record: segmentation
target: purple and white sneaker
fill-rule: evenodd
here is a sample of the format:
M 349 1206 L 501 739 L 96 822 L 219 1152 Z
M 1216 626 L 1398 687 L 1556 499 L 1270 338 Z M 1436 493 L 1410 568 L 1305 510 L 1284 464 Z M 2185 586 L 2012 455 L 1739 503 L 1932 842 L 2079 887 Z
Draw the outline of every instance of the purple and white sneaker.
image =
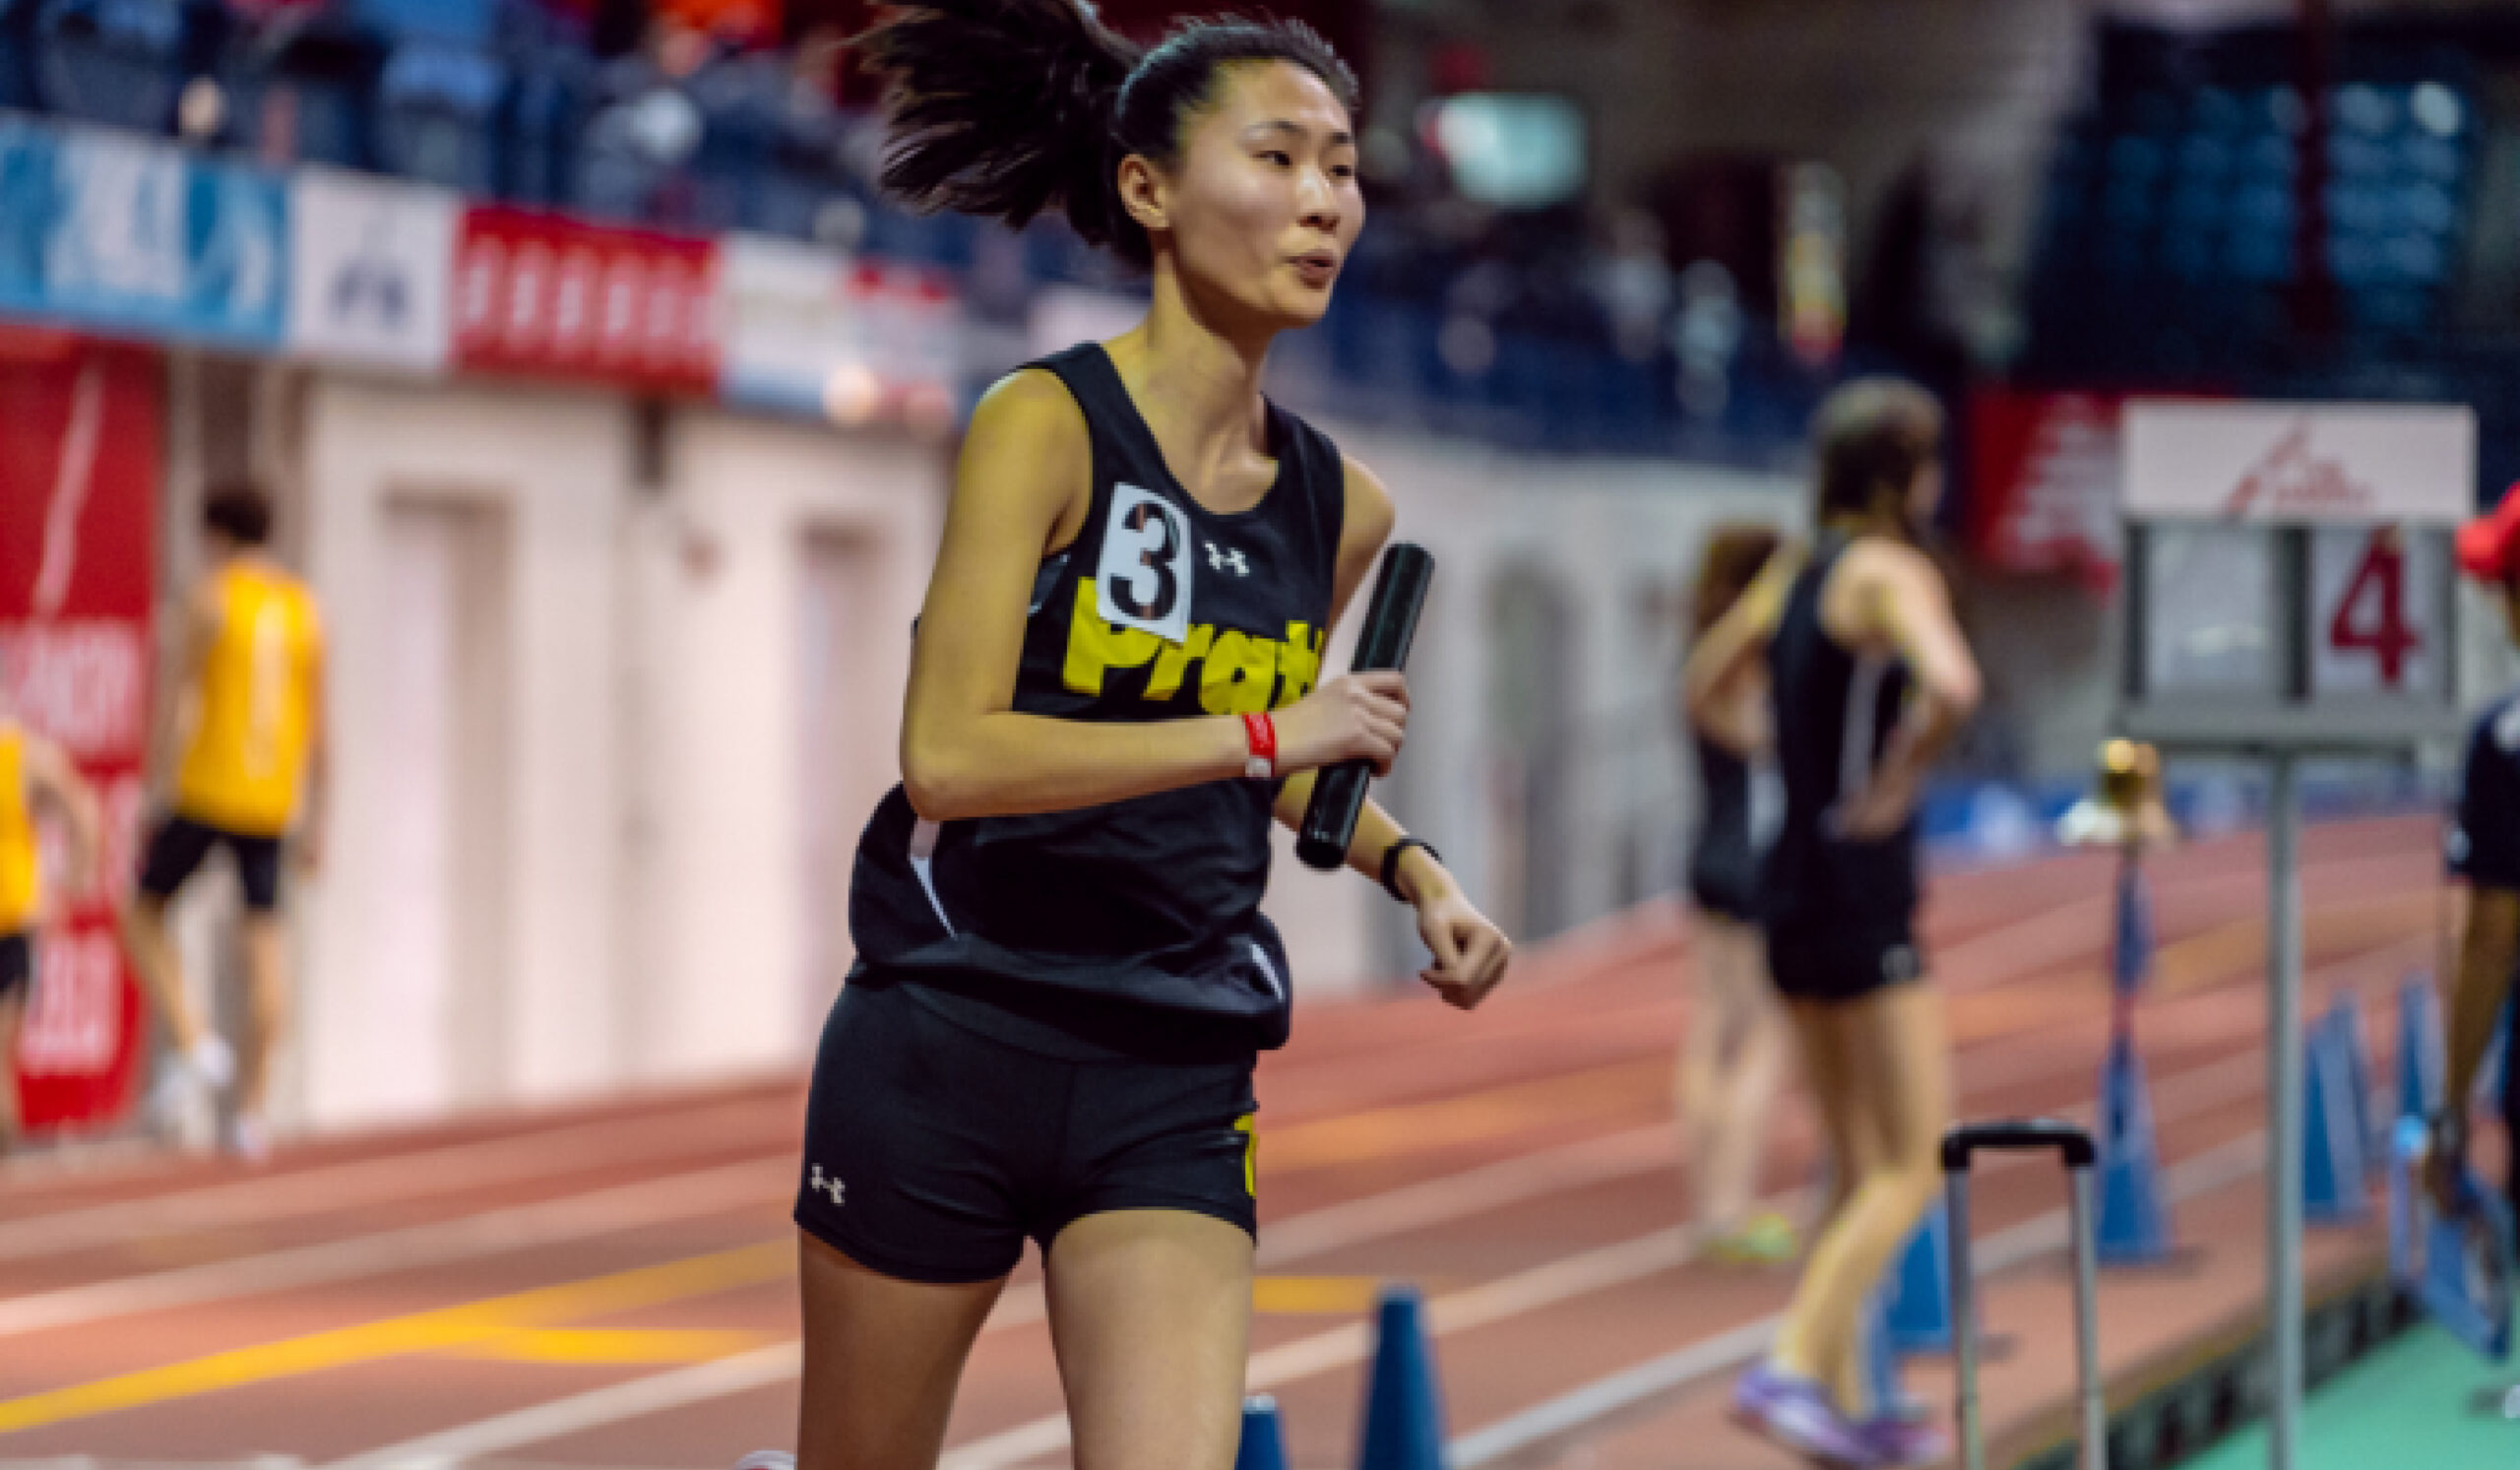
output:
M 1875 1451 L 1875 1464 L 1884 1468 L 1928 1465 L 1948 1458 L 1952 1447 L 1950 1438 L 1928 1419 L 1899 1412 L 1862 1421 L 1856 1430 Z
M 1816 1381 L 1782 1371 L 1763 1360 L 1735 1380 L 1730 1416 L 1741 1428 L 1760 1435 L 1797 1454 L 1835 1470 L 1876 1470 L 1887 1463 L 1867 1433 L 1847 1421 Z

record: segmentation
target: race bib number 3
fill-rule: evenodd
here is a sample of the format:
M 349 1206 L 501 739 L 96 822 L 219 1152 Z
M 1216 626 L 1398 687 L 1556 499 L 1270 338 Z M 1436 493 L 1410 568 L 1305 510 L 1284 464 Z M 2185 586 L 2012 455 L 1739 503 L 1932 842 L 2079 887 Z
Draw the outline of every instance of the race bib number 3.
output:
M 1120 482 L 1113 487 L 1111 508 L 1101 554 L 1097 581 L 1099 612 L 1108 622 L 1149 632 L 1172 644 L 1182 644 L 1188 636 L 1193 562 L 1187 518 L 1182 511 L 1153 492 Z

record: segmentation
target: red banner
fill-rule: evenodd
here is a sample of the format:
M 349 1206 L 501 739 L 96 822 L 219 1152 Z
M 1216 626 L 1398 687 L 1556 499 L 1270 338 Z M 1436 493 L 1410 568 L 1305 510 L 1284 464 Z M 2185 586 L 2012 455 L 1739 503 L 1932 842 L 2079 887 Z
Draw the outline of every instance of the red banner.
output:
M 37 971 L 17 1056 L 24 1120 L 31 1129 L 105 1124 L 122 1112 L 132 1093 L 143 1029 L 141 1006 L 114 933 L 111 907 L 131 881 L 140 816 L 151 679 L 156 510 L 162 470 L 163 378 L 154 352 L 54 339 L 14 341 L 23 351 L 0 352 L 0 681 L 7 709 L 32 729 L 61 743 L 99 793 L 107 821 L 101 889 L 57 905 L 54 920 L 36 939 Z M 47 825 L 45 873 L 56 902 L 69 897 L 57 832 Z
M 602 227 L 552 216 L 503 209 L 470 209 L 460 227 L 454 287 L 456 357 L 462 368 L 600 379 L 650 391 L 707 394 L 715 390 L 721 354 L 716 287 L 718 248 L 715 241 Z
M 2117 504 L 2123 394 L 2062 393 L 1982 388 L 1973 391 L 1968 415 L 1970 482 L 1967 540 L 1975 555 L 1990 567 L 2013 573 L 2073 575 L 2103 593 L 2113 585 L 2121 556 Z

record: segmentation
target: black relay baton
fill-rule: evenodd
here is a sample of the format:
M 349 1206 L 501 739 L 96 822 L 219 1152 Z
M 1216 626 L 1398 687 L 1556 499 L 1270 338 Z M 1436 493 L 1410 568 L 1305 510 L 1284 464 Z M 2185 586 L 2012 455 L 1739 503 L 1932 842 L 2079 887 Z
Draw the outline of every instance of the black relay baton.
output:
M 1396 671 L 1404 668 L 1433 573 L 1432 557 L 1421 545 L 1395 542 L 1385 551 L 1351 671 Z M 1298 831 L 1296 855 L 1308 867 L 1332 871 L 1345 862 L 1372 774 L 1370 761 L 1354 760 L 1320 769 Z

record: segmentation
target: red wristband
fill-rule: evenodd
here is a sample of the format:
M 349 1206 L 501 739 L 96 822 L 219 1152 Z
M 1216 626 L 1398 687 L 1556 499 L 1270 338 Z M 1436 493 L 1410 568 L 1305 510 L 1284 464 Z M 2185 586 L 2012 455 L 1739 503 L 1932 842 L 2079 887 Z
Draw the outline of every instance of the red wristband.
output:
M 1267 713 L 1246 713 L 1241 716 L 1246 733 L 1247 752 L 1245 776 L 1256 779 L 1274 779 L 1277 773 L 1278 744 L 1273 717 Z

